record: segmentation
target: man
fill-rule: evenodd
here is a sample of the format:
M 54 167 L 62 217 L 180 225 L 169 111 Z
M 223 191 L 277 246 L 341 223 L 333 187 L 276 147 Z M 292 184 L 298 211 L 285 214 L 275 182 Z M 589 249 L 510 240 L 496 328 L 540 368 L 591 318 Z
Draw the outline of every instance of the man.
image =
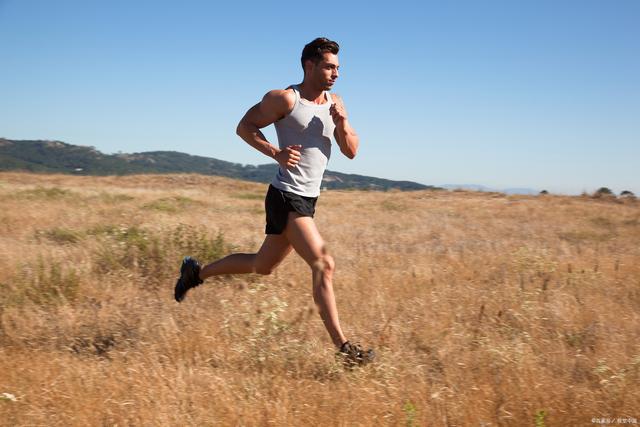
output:
M 347 340 L 340 326 L 332 283 L 335 265 L 332 257 L 327 252 L 322 238 L 313 219 L 323 176 L 331 151 L 331 135 L 335 138 L 341 152 L 351 160 L 355 157 L 359 144 L 359 138 L 349 123 L 342 98 L 329 93 L 339 75 L 338 44 L 325 38 L 317 38 L 304 47 L 301 58 L 304 75 L 303 82 L 283 90 L 273 90 L 267 93 L 260 102 L 248 110 L 237 127 L 237 134 L 252 147 L 277 161 L 280 167 L 268 190 L 265 201 L 266 219 L 266 237 L 258 253 L 235 253 L 202 267 L 194 258 L 186 257 L 181 267 L 181 275 L 175 287 L 175 297 L 178 302 L 183 300 L 187 291 L 213 275 L 249 273 L 270 274 L 293 249 L 306 261 L 312 271 L 313 297 L 325 326 L 334 344 L 349 364 L 363 364 L 373 360 L 373 350 L 364 351 Z M 260 129 L 274 123 L 280 148 L 270 145 Z

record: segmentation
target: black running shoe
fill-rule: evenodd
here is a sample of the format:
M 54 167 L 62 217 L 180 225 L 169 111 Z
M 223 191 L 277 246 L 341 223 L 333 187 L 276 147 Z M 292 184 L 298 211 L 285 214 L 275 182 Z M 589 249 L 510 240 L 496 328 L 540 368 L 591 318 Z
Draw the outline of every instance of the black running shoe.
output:
M 362 366 L 372 362 L 375 358 L 375 353 L 373 349 L 371 349 L 364 351 L 360 345 L 356 344 L 352 344 L 348 341 L 341 345 L 341 347 L 337 355 L 342 361 L 345 367 L 352 368 L 356 366 Z
M 180 271 L 180 277 L 177 281 L 175 288 L 175 298 L 177 302 L 181 302 L 185 297 L 188 290 L 198 286 L 204 282 L 199 277 L 201 266 L 197 260 L 188 256 L 183 259 Z

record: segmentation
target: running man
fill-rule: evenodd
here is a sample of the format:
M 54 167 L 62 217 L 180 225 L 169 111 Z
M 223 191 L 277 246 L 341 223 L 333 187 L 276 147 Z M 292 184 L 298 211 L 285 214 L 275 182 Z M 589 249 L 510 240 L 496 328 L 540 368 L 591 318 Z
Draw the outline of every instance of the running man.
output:
M 322 179 L 331 151 L 331 136 L 335 139 L 342 153 L 350 159 L 354 158 L 359 146 L 359 138 L 349 123 L 343 101 L 339 96 L 329 93 L 339 75 L 338 44 L 325 38 L 317 38 L 303 48 L 301 60 L 304 76 L 302 83 L 290 86 L 286 89 L 269 91 L 260 102 L 248 110 L 237 127 L 237 134 L 252 147 L 277 161 L 280 168 L 268 189 L 265 201 L 266 219 L 266 237 L 258 253 L 234 253 L 203 267 L 194 258 L 186 257 L 182 263 L 180 276 L 175 287 L 175 297 L 178 302 L 183 300 L 188 290 L 199 285 L 208 277 L 225 274 L 255 273 L 269 275 L 293 249 L 306 261 L 312 271 L 313 297 L 325 326 L 335 346 L 350 364 L 363 364 L 373 360 L 373 350 L 363 351 L 359 346 L 349 342 L 341 329 L 332 282 L 335 267 L 334 260 L 327 252 L 322 238 L 313 219 L 317 199 L 320 193 Z M 273 124 L 277 133 L 279 148 L 268 142 L 260 129 Z

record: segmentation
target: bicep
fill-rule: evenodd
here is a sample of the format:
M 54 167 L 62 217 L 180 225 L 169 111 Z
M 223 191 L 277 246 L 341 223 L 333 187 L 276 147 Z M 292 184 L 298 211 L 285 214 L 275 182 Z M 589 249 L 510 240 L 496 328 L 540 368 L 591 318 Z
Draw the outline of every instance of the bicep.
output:
M 260 102 L 249 109 L 245 115 L 242 120 L 243 123 L 254 126 L 258 128 L 263 128 L 277 121 L 278 117 L 274 114 L 268 110 L 264 110 L 266 109 L 262 107 Z

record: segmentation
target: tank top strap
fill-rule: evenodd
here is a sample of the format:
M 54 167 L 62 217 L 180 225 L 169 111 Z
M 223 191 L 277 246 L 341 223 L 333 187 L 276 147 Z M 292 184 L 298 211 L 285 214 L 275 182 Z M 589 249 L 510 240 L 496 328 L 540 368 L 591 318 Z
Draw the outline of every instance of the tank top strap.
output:
M 292 89 L 295 95 L 295 104 L 297 105 L 299 102 L 301 97 L 300 94 L 298 85 L 290 85 L 288 88 Z

